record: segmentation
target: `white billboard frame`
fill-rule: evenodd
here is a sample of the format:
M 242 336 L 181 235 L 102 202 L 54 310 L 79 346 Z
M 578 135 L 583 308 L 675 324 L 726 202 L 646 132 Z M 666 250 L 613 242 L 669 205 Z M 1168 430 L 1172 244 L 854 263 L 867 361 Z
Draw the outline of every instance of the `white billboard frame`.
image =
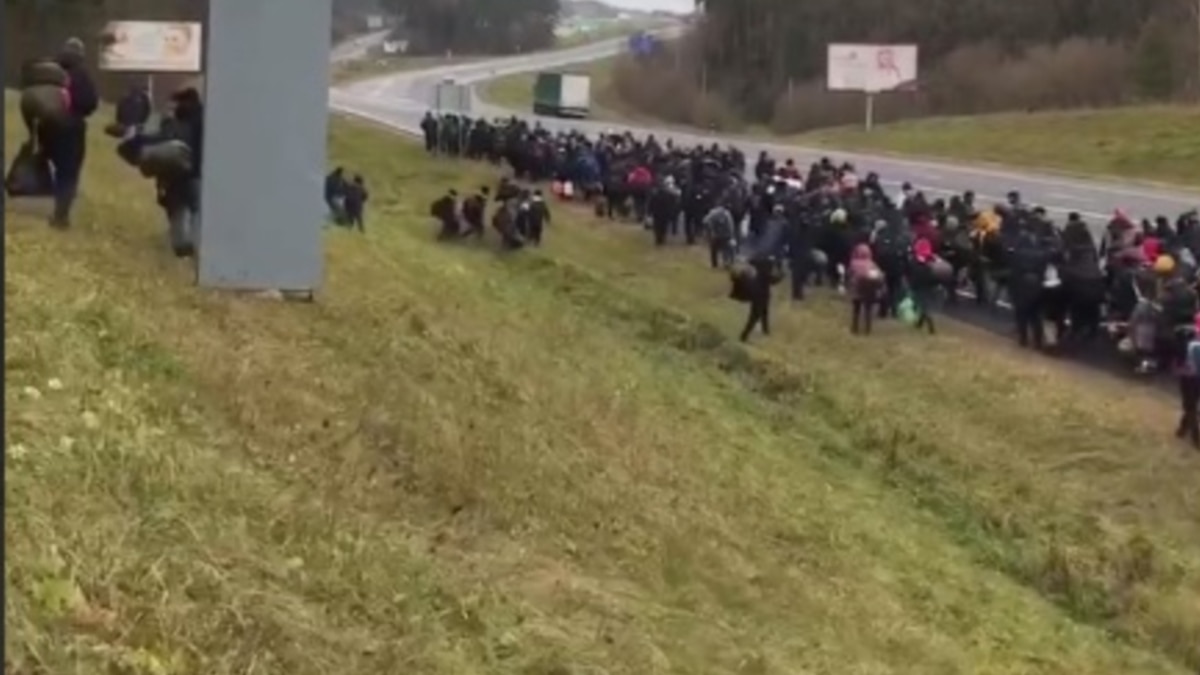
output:
M 109 21 L 101 33 L 101 48 L 99 56 L 100 70 L 116 72 L 156 73 L 199 73 L 203 71 L 204 32 L 202 22 L 160 21 Z
M 831 43 L 827 45 L 826 90 L 833 92 L 857 92 L 865 95 L 865 129 L 870 132 L 874 125 L 874 99 L 877 94 L 891 92 L 914 91 L 918 88 L 919 68 L 919 46 L 912 44 Z

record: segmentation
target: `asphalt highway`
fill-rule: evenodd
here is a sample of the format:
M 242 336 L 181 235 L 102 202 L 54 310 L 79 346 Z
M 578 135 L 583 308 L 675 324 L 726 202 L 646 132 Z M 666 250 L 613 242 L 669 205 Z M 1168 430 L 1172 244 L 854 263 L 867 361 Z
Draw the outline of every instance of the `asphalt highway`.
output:
M 331 64 L 336 64 L 360 60 L 366 58 L 372 49 L 383 44 L 391 32 L 390 29 L 376 31 L 348 39 L 334 46 L 331 51 L 330 58 Z
M 1018 190 L 1027 202 L 1039 205 L 1060 216 L 1075 210 L 1099 228 L 1118 207 L 1137 217 L 1174 216 L 1200 205 L 1200 192 L 1128 182 L 1093 180 L 1020 170 L 838 151 L 648 126 L 536 116 L 529 111 L 511 111 L 487 104 L 476 96 L 470 114 L 488 117 L 515 115 L 539 121 L 548 129 L 579 129 L 592 133 L 609 130 L 674 139 L 677 144 L 718 143 L 736 146 L 751 160 L 763 150 L 778 158 L 792 158 L 803 165 L 825 156 L 854 163 L 860 172 L 876 171 L 890 187 L 908 182 L 932 196 L 947 196 L 973 189 L 984 203 L 1002 201 L 1010 190 Z M 336 110 L 358 115 L 409 133 L 418 133 L 420 117 L 431 105 L 435 85 L 448 77 L 460 83 L 477 84 L 502 76 L 589 62 L 614 55 L 625 49 L 625 39 L 615 39 L 564 50 L 543 52 L 400 73 L 349 84 L 331 91 L 331 104 Z

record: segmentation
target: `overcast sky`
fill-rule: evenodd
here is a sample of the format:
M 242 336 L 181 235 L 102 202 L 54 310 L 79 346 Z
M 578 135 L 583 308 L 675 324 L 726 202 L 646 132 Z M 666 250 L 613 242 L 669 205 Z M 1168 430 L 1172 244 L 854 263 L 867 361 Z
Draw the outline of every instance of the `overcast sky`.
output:
M 616 7 L 648 11 L 661 10 L 659 11 L 690 12 L 694 7 L 694 0 L 601 0 L 606 4 Z

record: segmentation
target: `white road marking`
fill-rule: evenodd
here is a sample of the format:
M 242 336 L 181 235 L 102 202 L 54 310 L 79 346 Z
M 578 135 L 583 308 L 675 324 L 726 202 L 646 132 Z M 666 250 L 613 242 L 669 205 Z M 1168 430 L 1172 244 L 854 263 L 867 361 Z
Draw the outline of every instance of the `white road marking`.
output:
M 1057 192 L 1050 192 L 1046 195 L 1052 199 L 1057 199 L 1067 201 L 1073 201 L 1083 203 L 1094 203 L 1094 200 L 1087 198 L 1065 193 Z
M 912 176 L 927 180 L 939 181 L 944 180 L 944 177 L 935 173 L 930 172 L 926 171 L 912 171 Z

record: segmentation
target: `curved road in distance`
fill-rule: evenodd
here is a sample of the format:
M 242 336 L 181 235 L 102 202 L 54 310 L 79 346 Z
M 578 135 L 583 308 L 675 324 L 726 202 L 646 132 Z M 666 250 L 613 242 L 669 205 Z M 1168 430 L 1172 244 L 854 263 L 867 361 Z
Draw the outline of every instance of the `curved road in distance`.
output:
M 392 30 L 388 29 L 373 32 L 348 39 L 335 45 L 332 49 L 330 55 L 330 64 L 339 64 L 366 58 L 374 47 L 382 45 L 390 34 Z
M 540 121 L 548 129 L 577 129 L 591 133 L 609 130 L 674 139 L 675 144 L 718 143 L 736 145 L 751 161 L 763 150 L 778 158 L 792 158 L 805 165 L 825 156 L 854 163 L 861 172 L 876 171 L 891 188 L 909 182 L 933 197 L 944 197 L 974 189 L 982 203 L 1001 202 L 1009 190 L 1018 190 L 1028 203 L 1041 205 L 1060 217 L 1072 211 L 1081 213 L 1098 231 L 1118 207 L 1137 217 L 1172 216 L 1200 206 L 1200 191 L 1078 178 L 1028 171 L 843 151 L 637 124 L 622 124 L 590 120 L 571 120 L 533 115 L 530 111 L 507 110 L 486 103 L 474 96 L 472 115 L 491 117 L 515 115 Z M 625 49 L 626 39 L 618 38 L 564 50 L 550 51 L 392 74 L 331 89 L 331 106 L 338 111 L 357 115 L 408 133 L 419 133 L 419 119 L 431 105 L 435 84 L 449 77 L 460 83 L 477 84 L 502 76 L 590 62 L 614 55 Z

